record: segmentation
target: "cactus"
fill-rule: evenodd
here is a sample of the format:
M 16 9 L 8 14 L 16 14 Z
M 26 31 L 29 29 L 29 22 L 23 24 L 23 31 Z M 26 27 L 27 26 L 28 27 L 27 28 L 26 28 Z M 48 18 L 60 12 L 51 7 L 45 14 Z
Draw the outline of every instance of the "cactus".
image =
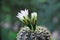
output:
M 29 27 L 25 27 L 21 28 L 17 35 L 17 40 L 50 40 L 51 36 L 50 31 L 45 27 L 37 26 L 35 31 L 34 32 L 29 29 Z
M 35 12 L 34 11 L 31 15 L 31 19 L 29 19 L 28 14 L 28 10 L 25 9 L 25 11 L 22 10 L 20 14 L 19 12 L 17 16 L 23 23 L 25 23 L 26 26 L 22 27 L 18 33 L 16 38 L 18 39 L 16 40 L 50 40 L 51 36 L 51 34 L 49 30 L 45 27 L 39 26 L 36 25 L 37 21 L 37 13 Z M 25 13 L 26 13 L 26 14 L 25 15 Z

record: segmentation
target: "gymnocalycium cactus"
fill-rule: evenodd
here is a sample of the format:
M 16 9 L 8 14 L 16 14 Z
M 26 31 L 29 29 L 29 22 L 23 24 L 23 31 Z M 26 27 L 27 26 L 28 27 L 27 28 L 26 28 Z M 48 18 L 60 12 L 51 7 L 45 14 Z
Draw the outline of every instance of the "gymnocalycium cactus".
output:
M 28 14 L 28 10 L 26 9 L 24 10 L 20 10 L 22 11 L 18 12 L 18 15 L 16 17 L 20 19 L 20 21 L 22 21 L 25 25 L 25 26 L 21 28 L 17 35 L 17 40 L 50 40 L 51 36 L 50 31 L 45 27 L 35 25 L 37 24 L 37 13 L 35 12 L 31 13 L 31 17 L 29 18 Z

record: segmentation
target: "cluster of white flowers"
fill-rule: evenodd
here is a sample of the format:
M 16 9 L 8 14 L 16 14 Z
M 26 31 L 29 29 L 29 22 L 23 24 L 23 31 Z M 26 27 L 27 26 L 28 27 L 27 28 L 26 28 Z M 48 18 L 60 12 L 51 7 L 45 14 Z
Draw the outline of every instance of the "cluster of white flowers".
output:
M 16 17 L 19 18 L 23 23 L 23 19 L 25 21 L 29 20 L 28 14 L 28 10 L 26 8 L 25 10 L 21 10 L 20 13 L 19 11 Z M 37 20 L 37 14 L 38 13 L 35 12 L 31 13 L 31 20 L 32 22 L 36 20 Z

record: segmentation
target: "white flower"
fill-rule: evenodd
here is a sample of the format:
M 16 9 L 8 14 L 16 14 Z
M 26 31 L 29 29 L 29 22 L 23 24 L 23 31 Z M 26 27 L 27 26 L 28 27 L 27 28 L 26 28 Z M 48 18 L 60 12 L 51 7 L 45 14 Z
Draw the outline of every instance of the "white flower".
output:
M 24 16 L 27 20 L 28 16 L 28 10 L 24 9 L 26 10 L 22 10 L 19 12 L 18 13 L 16 17 L 20 19 L 22 22 L 24 20 Z
M 20 13 L 19 11 L 16 17 L 20 19 L 20 22 L 21 20 L 24 24 L 29 25 L 29 23 L 37 24 L 36 23 L 37 17 L 37 13 L 35 12 L 34 11 L 31 15 L 31 19 L 29 19 L 28 14 L 28 10 L 26 8 L 25 10 L 21 10 Z
M 31 15 L 31 21 L 36 21 L 37 19 L 37 13 L 35 12 L 34 11 Z

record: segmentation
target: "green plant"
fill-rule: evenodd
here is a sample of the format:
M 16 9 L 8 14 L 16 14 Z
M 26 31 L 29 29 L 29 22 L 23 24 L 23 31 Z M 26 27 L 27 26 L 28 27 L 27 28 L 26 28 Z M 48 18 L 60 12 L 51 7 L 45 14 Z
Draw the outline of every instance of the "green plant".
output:
M 35 12 L 31 13 L 31 17 L 29 19 L 28 14 L 28 10 L 25 9 L 25 11 L 21 10 L 21 12 L 18 12 L 18 15 L 16 17 L 20 19 L 25 25 L 25 26 L 21 28 L 17 35 L 17 40 L 50 40 L 51 36 L 50 31 L 45 27 L 35 25 L 37 24 L 37 13 Z

